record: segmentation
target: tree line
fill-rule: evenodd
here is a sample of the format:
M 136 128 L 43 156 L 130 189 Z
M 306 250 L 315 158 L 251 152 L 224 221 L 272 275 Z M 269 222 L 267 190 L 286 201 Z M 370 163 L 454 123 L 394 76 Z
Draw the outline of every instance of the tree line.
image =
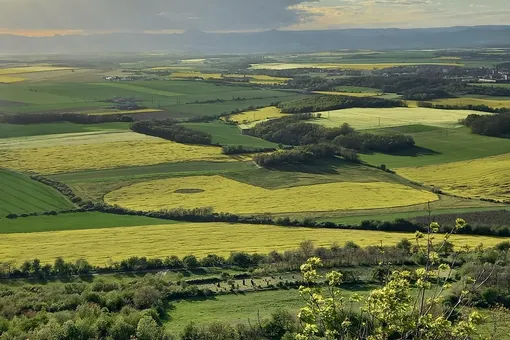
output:
M 208 133 L 191 129 L 179 124 L 173 120 L 168 119 L 166 120 L 157 120 L 139 121 L 132 123 L 130 127 L 132 131 L 151 136 L 158 137 L 173 141 L 180 143 L 207 145 L 211 145 L 212 141 L 212 136 Z
M 281 103 L 278 106 L 283 113 L 306 113 L 351 108 L 381 108 L 406 107 L 406 105 L 403 101 L 397 100 L 392 100 L 380 98 L 368 97 L 353 97 L 345 96 L 328 95 L 324 96 L 313 96 L 294 101 Z
M 447 105 L 441 104 L 437 104 L 430 102 L 419 101 L 417 104 L 418 107 L 432 108 L 436 109 L 453 110 L 468 110 L 485 112 L 492 113 L 510 113 L 510 108 L 504 108 L 506 107 L 498 108 L 494 108 L 483 104 L 477 105 L 467 104 L 469 105 L 453 105 L 451 104 Z
M 510 111 L 505 113 L 500 113 L 492 115 L 481 115 L 475 114 L 467 115 L 469 116 L 465 119 L 460 122 L 471 129 L 472 133 L 477 134 L 496 137 L 503 137 L 510 138 Z
M 358 152 L 396 152 L 414 147 L 415 143 L 413 136 L 398 133 L 376 134 L 356 132 L 349 124 L 345 123 L 341 126 L 337 128 L 327 128 L 318 124 L 311 124 L 303 121 L 314 118 L 314 116 L 309 114 L 285 117 L 265 122 L 261 122 L 249 130 L 250 135 L 273 142 L 288 145 L 299 146 L 312 144 L 329 143 L 337 147 L 354 150 Z
M 131 122 L 135 120 L 131 117 L 122 114 L 94 115 L 79 113 L 64 113 L 54 112 L 52 113 L 26 113 L 4 114 L 0 114 L 0 123 L 17 124 L 22 125 L 47 123 L 66 122 L 81 124 L 94 124 L 114 122 Z

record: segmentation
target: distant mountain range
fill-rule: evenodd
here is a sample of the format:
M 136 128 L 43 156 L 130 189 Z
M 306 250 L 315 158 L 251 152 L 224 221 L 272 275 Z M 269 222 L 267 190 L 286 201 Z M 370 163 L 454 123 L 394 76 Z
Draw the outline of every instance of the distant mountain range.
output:
M 11 35 L 0 35 L 0 53 L 76 53 L 99 52 L 138 52 L 151 51 L 174 52 L 188 52 L 210 54 L 224 53 L 295 52 L 347 49 L 372 49 L 376 50 L 484 47 L 510 47 L 510 26 L 476 26 L 474 27 L 463 27 L 416 29 L 354 29 L 311 31 L 283 31 L 275 30 L 252 33 L 207 33 L 195 30 L 185 32 L 181 34 L 155 34 L 129 33 L 55 36 L 49 37 L 30 37 Z

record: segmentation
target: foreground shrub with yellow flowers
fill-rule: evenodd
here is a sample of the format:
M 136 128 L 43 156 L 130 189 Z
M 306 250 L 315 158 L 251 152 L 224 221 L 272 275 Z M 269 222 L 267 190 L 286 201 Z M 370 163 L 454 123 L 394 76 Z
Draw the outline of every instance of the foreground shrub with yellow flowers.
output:
M 416 247 L 425 259 L 425 265 L 413 271 L 393 271 L 387 278 L 382 288 L 374 290 L 365 297 L 354 295 L 346 299 L 338 288 L 342 281 L 342 273 L 333 271 L 321 276 L 319 269 L 322 264 L 318 257 L 311 257 L 301 268 L 305 284 L 300 287 L 300 293 L 306 303 L 297 316 L 301 323 L 301 330 L 295 338 L 299 340 L 321 339 L 469 339 L 476 335 L 476 325 L 482 321 L 481 315 L 475 311 L 466 311 L 469 301 L 470 294 L 480 287 L 492 275 L 491 271 L 475 279 L 467 277 L 458 282 L 461 292 L 454 300 L 444 304 L 444 297 L 450 286 L 453 271 L 451 266 L 441 262 L 439 255 L 453 233 L 467 225 L 463 219 L 457 219 L 455 228 L 447 234 L 439 235 L 439 225 L 431 222 L 427 233 L 416 232 Z

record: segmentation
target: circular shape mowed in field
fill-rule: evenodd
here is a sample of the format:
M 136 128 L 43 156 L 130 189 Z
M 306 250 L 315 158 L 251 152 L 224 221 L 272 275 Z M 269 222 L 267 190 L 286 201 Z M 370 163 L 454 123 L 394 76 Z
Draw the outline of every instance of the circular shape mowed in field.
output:
M 110 204 L 115 204 L 137 210 L 157 210 L 180 207 L 190 209 L 201 207 L 212 207 L 217 212 L 244 213 L 283 213 L 367 209 L 407 206 L 437 200 L 438 196 L 430 192 L 417 190 L 400 184 L 381 182 L 364 183 L 342 182 L 270 190 L 242 183 L 219 176 L 195 176 L 197 177 L 174 178 L 138 183 L 112 192 L 106 195 L 105 201 Z M 191 195 L 177 192 L 190 188 L 201 188 L 204 192 Z
M 205 190 L 201 189 L 177 189 L 179 190 L 175 190 L 174 193 L 183 194 L 193 194 L 205 192 Z

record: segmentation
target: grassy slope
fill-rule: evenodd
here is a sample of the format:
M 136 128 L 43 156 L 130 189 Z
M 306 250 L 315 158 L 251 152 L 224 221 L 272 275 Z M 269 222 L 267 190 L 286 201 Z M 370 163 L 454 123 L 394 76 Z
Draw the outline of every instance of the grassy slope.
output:
M 453 162 L 473 159 L 497 155 L 510 152 L 510 139 L 489 137 L 473 134 L 466 128 L 459 128 L 457 129 L 445 129 L 415 133 L 411 133 L 416 141 L 417 148 L 408 152 L 395 155 L 380 154 L 362 155 L 362 159 L 367 162 L 375 165 L 386 164 L 389 168 L 393 169 L 401 167 L 409 167 L 420 166 Z M 400 132 L 400 128 L 384 129 L 388 131 Z M 403 133 L 408 133 L 405 129 Z
M 129 167 L 104 170 L 77 172 L 50 176 L 51 178 L 65 183 L 69 185 L 82 196 L 95 200 L 102 200 L 103 196 L 109 192 L 124 186 L 147 180 L 158 179 L 181 176 L 192 176 L 205 175 L 224 174 L 230 172 L 236 172 L 256 168 L 252 162 L 198 162 L 190 162 L 161 164 L 149 166 Z
M 4 124 L 0 124 L 0 138 L 7 138 L 31 136 L 57 134 L 74 133 L 107 130 L 129 130 L 129 123 L 115 123 L 93 124 L 77 124 L 65 122 L 63 123 L 54 123 L 42 124 L 24 125 Z
M 96 212 L 88 212 L 86 213 L 76 213 L 62 214 L 54 216 L 38 216 L 14 219 L 0 219 L 0 234 L 23 233 L 27 233 L 51 231 L 72 230 L 95 229 L 136 226 L 168 224 L 173 221 L 161 220 L 139 216 L 131 216 L 107 214 Z
M 0 196 L 0 215 L 6 215 L 12 213 L 18 214 L 35 212 L 39 212 L 72 208 L 74 205 L 54 189 L 32 180 L 26 176 L 0 169 L 0 186 L 2 193 Z
M 187 123 L 181 124 L 187 127 L 196 130 L 205 132 L 211 134 L 213 138 L 213 143 L 222 145 L 242 145 L 248 148 L 276 148 L 277 144 L 258 138 L 242 134 L 240 130 L 237 126 L 227 124 L 220 122 L 213 122 L 209 123 Z

